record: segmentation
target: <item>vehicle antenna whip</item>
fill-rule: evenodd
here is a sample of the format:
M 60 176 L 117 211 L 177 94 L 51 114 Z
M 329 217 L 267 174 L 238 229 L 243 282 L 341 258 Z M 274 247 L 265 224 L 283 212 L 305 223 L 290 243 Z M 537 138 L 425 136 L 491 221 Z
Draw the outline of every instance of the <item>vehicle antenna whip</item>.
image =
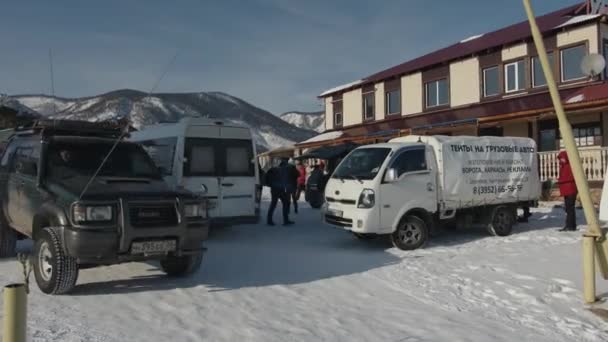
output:
M 89 180 L 83 189 L 78 199 L 81 200 L 88 189 L 103 167 L 117 146 L 122 140 L 129 132 L 130 121 L 131 120 L 127 119 L 123 128 L 123 132 L 118 136 L 114 143 L 112 147 L 108 152 L 93 175 Z M 148 97 L 153 93 L 160 83 L 168 71 L 170 67 L 174 62 L 178 55 L 177 51 L 163 70 L 160 76 L 155 83 L 144 99 Z
M 55 116 L 57 111 L 56 107 L 55 90 L 54 79 L 53 62 L 52 49 L 49 49 L 49 67 L 50 71 L 51 91 L 53 107 L 53 116 Z

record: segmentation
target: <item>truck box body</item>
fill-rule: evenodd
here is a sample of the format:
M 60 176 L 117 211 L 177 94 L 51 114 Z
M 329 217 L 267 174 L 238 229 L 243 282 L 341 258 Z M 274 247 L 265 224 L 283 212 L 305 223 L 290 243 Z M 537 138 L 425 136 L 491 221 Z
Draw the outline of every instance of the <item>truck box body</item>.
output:
M 397 143 L 415 143 L 419 141 L 432 147 L 436 158 L 438 178 L 438 193 L 439 199 L 446 208 L 456 209 L 491 204 L 535 200 L 540 197 L 541 187 L 537 162 L 536 145 L 534 140 L 528 138 L 506 137 L 438 136 L 408 136 L 391 140 Z

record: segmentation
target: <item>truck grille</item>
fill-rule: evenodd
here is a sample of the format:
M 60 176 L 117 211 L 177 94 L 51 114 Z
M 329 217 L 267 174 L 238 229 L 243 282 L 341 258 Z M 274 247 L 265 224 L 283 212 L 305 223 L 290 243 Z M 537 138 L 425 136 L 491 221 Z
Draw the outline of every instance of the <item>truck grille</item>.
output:
M 331 215 L 325 215 L 325 219 L 327 223 L 333 225 L 343 227 L 352 227 L 353 221 L 352 219 L 344 218 Z
M 178 217 L 176 208 L 174 204 L 157 204 L 145 205 L 137 204 L 129 207 L 129 216 L 131 225 L 136 228 L 148 228 L 159 227 L 174 226 L 178 224 Z
M 338 199 L 331 197 L 326 197 L 326 201 L 332 203 L 336 202 L 339 203 L 349 205 L 354 205 L 356 204 L 356 200 L 344 199 Z

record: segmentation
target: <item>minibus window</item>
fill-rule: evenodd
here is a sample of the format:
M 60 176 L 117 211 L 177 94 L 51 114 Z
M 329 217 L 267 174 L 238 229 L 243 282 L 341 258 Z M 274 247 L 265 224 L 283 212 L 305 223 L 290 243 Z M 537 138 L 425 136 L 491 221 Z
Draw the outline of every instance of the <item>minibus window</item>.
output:
M 215 173 L 216 171 L 214 154 L 214 150 L 213 146 L 193 146 L 189 158 L 189 168 L 190 174 L 206 174 Z
M 251 161 L 251 157 L 249 153 L 249 149 L 246 147 L 227 147 L 226 152 L 226 172 L 228 175 L 237 174 L 245 174 L 249 173 Z

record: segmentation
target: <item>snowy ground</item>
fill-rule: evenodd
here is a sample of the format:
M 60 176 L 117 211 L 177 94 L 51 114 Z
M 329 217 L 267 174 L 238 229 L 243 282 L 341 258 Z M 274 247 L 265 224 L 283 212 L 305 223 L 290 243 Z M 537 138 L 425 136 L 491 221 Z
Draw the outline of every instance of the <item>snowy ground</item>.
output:
M 554 230 L 563 224 L 563 210 L 548 208 L 537 209 L 529 224 L 520 225 L 512 236 L 505 238 L 489 237 L 484 231 L 448 232 L 433 241 L 423 250 L 404 252 L 394 249 L 383 239 L 366 242 L 359 241 L 345 231 L 321 226 L 318 211 L 305 207 L 295 219 L 298 224 L 292 227 L 241 226 L 215 231 L 207 245 L 209 249 L 200 272 L 188 279 L 174 280 L 164 278 L 154 265 L 138 263 L 82 271 L 78 287 L 73 295 L 53 297 L 41 294 L 34 285 L 29 300 L 29 334 L 32 341 L 405 341 L 608 341 L 608 324 L 590 313 L 581 303 L 581 250 L 580 233 L 560 233 Z M 0 266 L 0 284 L 20 279 L 16 261 L 1 261 Z M 608 292 L 608 282 L 598 281 L 598 294 Z

